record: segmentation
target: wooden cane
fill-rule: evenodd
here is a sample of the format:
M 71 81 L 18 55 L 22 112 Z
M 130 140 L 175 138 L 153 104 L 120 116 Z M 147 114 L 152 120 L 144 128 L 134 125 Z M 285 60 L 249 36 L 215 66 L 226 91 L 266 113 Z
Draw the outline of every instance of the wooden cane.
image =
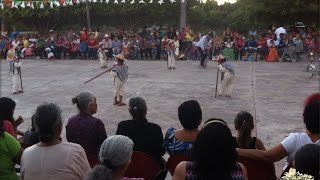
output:
M 219 67 L 217 70 L 216 82 L 215 93 L 215 99 L 217 96 L 218 82 L 219 78 L 218 80 L 219 74 Z
M 25 92 L 23 90 L 22 75 L 21 69 L 19 66 L 18 71 L 18 72 L 20 76 L 21 92 L 21 93 Z
M 85 84 L 91 81 L 104 74 L 105 73 L 106 73 L 112 70 L 115 66 L 113 66 L 113 67 L 103 72 L 92 78 L 85 82 L 83 83 Z

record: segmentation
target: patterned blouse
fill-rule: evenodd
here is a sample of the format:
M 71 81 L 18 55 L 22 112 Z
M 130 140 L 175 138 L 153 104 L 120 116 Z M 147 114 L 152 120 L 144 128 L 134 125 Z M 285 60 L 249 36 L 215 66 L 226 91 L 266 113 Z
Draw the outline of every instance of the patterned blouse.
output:
M 187 161 L 186 168 L 186 176 L 185 180 L 198 180 L 198 178 L 195 171 L 195 167 L 196 167 L 194 162 Z M 234 180 L 244 180 L 244 177 L 242 169 L 240 165 L 238 164 L 240 163 L 236 163 L 236 167 L 231 173 L 231 179 Z
M 168 129 L 164 139 L 164 142 L 165 148 L 169 155 L 177 154 L 180 153 L 184 153 L 186 152 L 192 147 L 193 143 L 194 142 L 188 142 L 177 140 L 175 137 L 174 132 L 176 129 L 172 127 Z

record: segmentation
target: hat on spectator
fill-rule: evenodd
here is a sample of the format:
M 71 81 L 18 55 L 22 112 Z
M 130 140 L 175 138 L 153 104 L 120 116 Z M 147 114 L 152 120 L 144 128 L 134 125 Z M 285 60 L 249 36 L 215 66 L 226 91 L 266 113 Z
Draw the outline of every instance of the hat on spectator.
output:
M 106 38 L 110 36 L 107 34 L 104 35 L 105 39 Z
M 134 144 L 132 140 L 129 138 L 125 136 L 121 135 L 116 135 L 108 137 L 102 144 L 99 153 L 99 157 L 102 164 L 111 169 L 116 168 L 124 164 L 131 159 Z

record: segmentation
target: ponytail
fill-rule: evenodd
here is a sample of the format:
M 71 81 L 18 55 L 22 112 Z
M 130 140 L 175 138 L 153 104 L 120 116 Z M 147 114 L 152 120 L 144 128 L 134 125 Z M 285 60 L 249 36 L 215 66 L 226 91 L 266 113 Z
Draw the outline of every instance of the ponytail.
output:
M 251 132 L 254 127 L 253 120 L 253 116 L 249 113 L 245 111 L 240 111 L 236 116 L 235 121 L 234 119 L 235 128 L 238 132 L 237 139 L 239 147 L 242 148 L 249 149 L 251 144 L 252 139 Z
M 251 130 L 252 130 L 248 122 L 245 121 L 247 120 L 244 120 L 240 129 L 239 130 L 237 138 L 239 145 L 240 149 L 241 148 L 249 149 L 250 148 L 251 140 L 252 142 Z
M 146 103 L 144 99 L 140 97 L 133 97 L 135 98 L 131 98 L 129 102 L 129 111 L 132 116 L 134 120 L 144 120 L 146 115 L 147 107 Z
M 96 165 L 88 174 L 84 179 L 85 180 L 113 180 L 113 174 L 112 170 L 108 169 L 105 165 Z

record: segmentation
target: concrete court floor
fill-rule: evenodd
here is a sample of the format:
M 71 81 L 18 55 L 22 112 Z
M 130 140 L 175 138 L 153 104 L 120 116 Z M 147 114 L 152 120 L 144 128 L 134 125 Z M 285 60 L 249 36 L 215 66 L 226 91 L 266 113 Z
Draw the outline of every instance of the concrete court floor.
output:
M 234 135 L 236 135 L 233 124 L 233 118 L 239 111 L 244 110 L 251 112 L 256 118 L 256 129 L 252 132 L 264 142 L 265 146 L 269 148 L 281 142 L 291 132 L 297 132 L 304 131 L 304 125 L 302 121 L 303 100 L 310 94 L 319 91 L 319 79 L 308 79 L 310 74 L 302 71 L 307 62 L 291 63 L 241 62 L 234 62 L 236 74 L 232 99 L 223 97 L 214 98 L 217 64 L 209 61 L 208 67 L 204 69 L 200 68 L 198 61 L 181 61 L 176 63 L 177 69 L 169 71 L 166 67 L 166 61 L 127 61 L 129 68 L 129 79 L 126 85 L 126 103 L 131 97 L 140 96 L 147 100 L 148 110 L 147 117 L 149 121 L 159 124 L 162 128 L 164 135 L 168 127 L 181 128 L 177 114 L 177 108 L 184 101 L 192 99 L 198 100 L 203 111 L 203 122 L 211 117 L 221 118 L 227 121 Z M 25 93 L 18 95 L 12 95 L 12 82 L 7 61 L 1 60 L 1 96 L 7 96 L 13 98 L 17 104 L 15 114 L 23 117 L 25 121 L 19 128 L 26 131 L 30 126 L 30 117 L 40 103 L 45 102 L 53 102 L 61 107 L 65 121 L 77 112 L 76 106 L 72 106 L 71 99 L 80 92 L 89 91 L 97 97 L 98 111 L 95 116 L 103 120 L 108 135 L 114 135 L 119 121 L 130 119 L 127 106 L 121 107 L 113 106 L 113 79 L 107 74 L 102 76 L 87 84 L 82 84 L 87 80 L 103 71 L 99 66 L 98 61 L 90 60 L 56 60 L 52 61 L 42 60 L 23 60 L 22 70 L 24 89 Z M 284 164 L 283 160 L 275 164 L 278 175 Z

